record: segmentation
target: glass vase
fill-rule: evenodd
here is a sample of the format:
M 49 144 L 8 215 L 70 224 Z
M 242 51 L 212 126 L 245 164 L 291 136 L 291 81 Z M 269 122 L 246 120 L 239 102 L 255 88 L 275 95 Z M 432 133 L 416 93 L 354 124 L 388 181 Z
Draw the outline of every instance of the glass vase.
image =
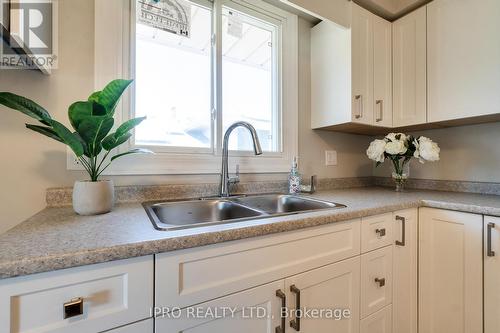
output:
M 392 160 L 393 164 L 393 168 L 392 177 L 395 183 L 395 190 L 396 192 L 400 192 L 404 191 L 406 183 L 409 178 L 410 172 L 409 161 L 402 158 L 400 159 L 394 159 Z

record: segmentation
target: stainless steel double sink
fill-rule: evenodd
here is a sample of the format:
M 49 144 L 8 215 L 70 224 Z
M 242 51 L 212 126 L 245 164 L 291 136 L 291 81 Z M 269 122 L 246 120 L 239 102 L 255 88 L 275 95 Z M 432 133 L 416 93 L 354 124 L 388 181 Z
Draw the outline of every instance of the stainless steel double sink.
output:
M 337 209 L 347 207 L 340 204 L 328 202 L 301 196 L 274 194 L 268 194 L 266 195 L 256 195 L 227 198 L 205 199 L 186 201 L 168 202 L 145 204 L 143 205 L 155 228 L 159 230 L 173 230 L 200 227 L 210 225 L 232 223 L 247 220 L 280 216 L 327 209 Z

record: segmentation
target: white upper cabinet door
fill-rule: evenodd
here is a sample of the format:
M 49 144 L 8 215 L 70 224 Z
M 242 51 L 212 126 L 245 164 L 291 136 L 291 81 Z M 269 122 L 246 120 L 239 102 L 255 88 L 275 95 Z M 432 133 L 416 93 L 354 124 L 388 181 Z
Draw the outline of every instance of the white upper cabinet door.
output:
M 426 92 L 427 86 L 426 63 L 426 8 L 424 7 L 415 11 L 393 23 L 393 123 L 394 127 L 407 126 L 426 123 L 427 119 Z
M 302 309 L 338 309 L 350 311 L 350 317 L 345 316 L 337 320 L 326 314 L 317 319 L 312 316 L 305 316 L 299 320 L 293 316 L 290 323 L 287 324 L 287 332 L 316 333 L 328 333 L 332 332 L 347 333 L 358 333 L 360 321 L 359 313 L 360 283 L 360 259 L 357 257 L 291 277 L 285 280 L 285 288 L 287 291 L 287 301 L 289 311 L 294 311 L 299 303 Z
M 374 124 L 373 103 L 373 17 L 374 15 L 368 11 L 354 4 L 353 7 L 352 30 L 352 121 L 369 125 Z
M 442 121 L 500 113 L 500 0 L 436 0 L 428 5 L 428 114 L 430 122 Z
M 495 333 L 500 332 L 500 246 L 500 218 L 496 217 L 485 217 L 484 224 L 485 247 L 484 252 L 484 309 L 484 333 Z
M 419 333 L 441 333 L 446 332 L 483 333 L 483 244 L 483 216 L 479 215 L 428 208 L 421 208 L 419 216 L 419 227 L 420 231 L 419 248 Z
M 392 23 L 373 15 L 374 61 L 374 83 L 373 87 L 374 91 L 374 125 L 386 127 L 392 127 L 393 122 L 392 107 Z
M 395 333 L 417 333 L 418 281 L 418 209 L 409 209 L 393 213 L 394 232 L 393 269 L 393 328 Z
M 156 321 L 156 333 L 205 333 L 209 332 L 226 333 L 271 333 L 278 332 L 277 328 L 284 329 L 285 322 L 281 322 L 281 310 L 285 297 L 284 282 L 282 280 L 224 297 L 184 309 L 176 314 L 168 315 L 168 314 L 157 316 Z

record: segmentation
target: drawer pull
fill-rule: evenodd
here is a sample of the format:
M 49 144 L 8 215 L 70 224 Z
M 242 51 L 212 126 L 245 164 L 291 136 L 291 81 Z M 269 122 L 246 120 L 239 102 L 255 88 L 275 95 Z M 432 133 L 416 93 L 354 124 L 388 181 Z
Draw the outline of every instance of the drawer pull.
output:
M 380 229 L 376 229 L 375 232 L 380 236 L 378 237 L 382 237 L 386 235 L 386 229 L 384 228 Z
M 401 216 L 396 216 L 396 220 L 401 221 L 402 227 L 402 232 L 401 241 L 395 241 L 396 245 L 401 246 L 405 246 L 406 242 L 405 240 L 406 230 L 405 232 L 406 226 L 406 218 Z
M 375 282 L 379 284 L 379 287 L 384 287 L 386 283 L 386 279 L 384 278 L 375 278 Z
M 281 307 L 280 311 L 281 325 L 275 328 L 275 333 L 285 333 L 286 325 L 286 318 L 283 314 L 283 309 L 287 308 L 286 307 L 286 297 L 285 293 L 281 290 L 277 290 L 276 292 L 276 296 L 281 299 Z
M 296 295 L 296 317 L 294 320 L 290 321 L 290 325 L 296 332 L 300 331 L 300 326 L 301 306 L 301 290 L 294 285 L 290 286 L 290 291 Z
M 75 298 L 71 300 L 68 302 L 64 303 L 63 307 L 64 309 L 64 319 L 67 319 L 78 316 L 83 314 L 83 298 L 79 297 L 80 298 Z

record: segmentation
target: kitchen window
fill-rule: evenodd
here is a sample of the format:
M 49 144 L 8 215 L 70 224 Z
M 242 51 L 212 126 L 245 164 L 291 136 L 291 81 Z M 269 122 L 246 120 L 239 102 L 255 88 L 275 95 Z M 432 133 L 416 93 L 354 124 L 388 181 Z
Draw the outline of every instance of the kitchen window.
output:
M 147 115 L 147 120 L 138 127 L 127 148 L 142 147 L 153 150 L 156 154 L 151 156 L 134 156 L 112 170 L 110 174 L 193 174 L 216 173 L 220 171 L 220 155 L 224 132 L 232 123 L 242 120 L 250 123 L 256 128 L 264 152 L 263 156 L 253 157 L 250 134 L 244 129 L 235 129 L 230 140 L 231 168 L 238 164 L 242 173 L 286 172 L 297 151 L 297 52 L 297 16 L 259 0 L 195 0 L 173 1 L 189 7 L 186 14 L 190 17 L 189 29 L 179 34 L 165 31 L 141 22 L 135 14 L 142 4 L 155 4 L 149 0 L 132 0 L 115 19 L 123 21 L 116 26 L 128 27 L 129 35 L 123 34 L 122 43 L 116 42 L 123 61 L 122 75 L 128 73 L 135 81 L 130 92 L 130 99 L 124 102 L 121 114 L 122 120 Z M 100 43 L 107 43 L 114 35 L 110 31 L 106 37 L 97 35 L 100 20 L 114 21 L 109 16 L 97 14 L 104 9 L 112 10 L 112 5 L 96 0 L 96 17 L 96 36 L 96 52 Z M 99 68 L 104 68 L 108 58 L 96 58 L 96 86 L 100 80 Z M 132 18 L 125 21 L 126 12 Z

